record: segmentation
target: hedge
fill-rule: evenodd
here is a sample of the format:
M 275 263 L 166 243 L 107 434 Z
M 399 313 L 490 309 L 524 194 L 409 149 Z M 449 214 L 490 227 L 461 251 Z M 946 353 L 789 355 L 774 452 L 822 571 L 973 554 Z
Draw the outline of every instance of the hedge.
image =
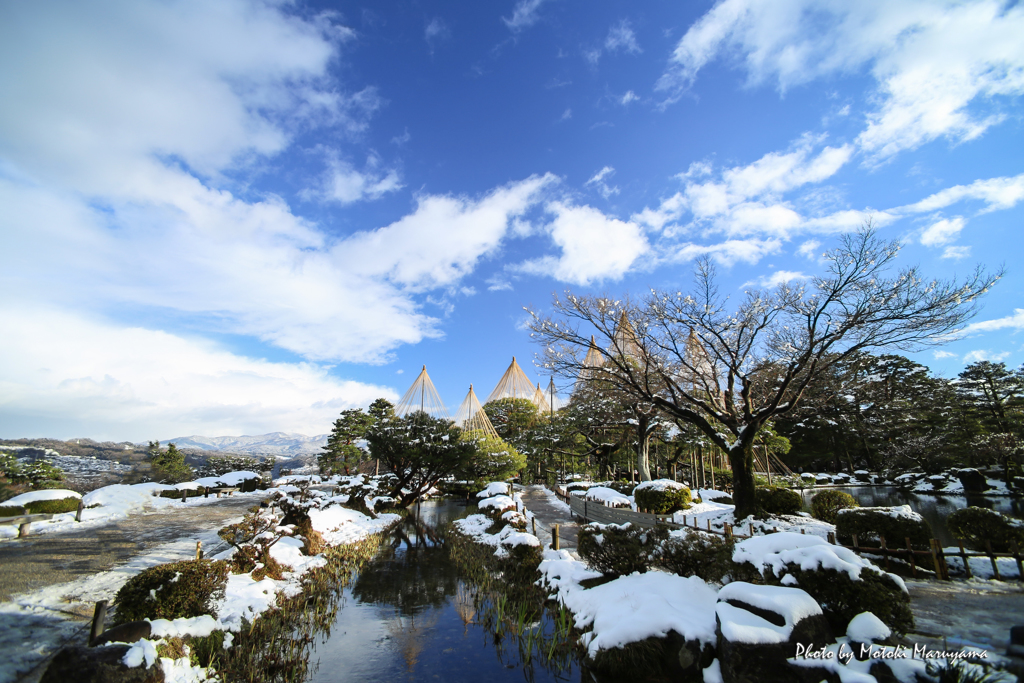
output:
M 893 514 L 898 508 L 853 508 L 837 511 L 836 532 L 839 537 L 849 540 L 855 533 L 860 541 L 867 539 L 877 540 L 881 537 L 885 537 L 887 544 L 894 547 L 904 545 L 904 538 L 909 538 L 913 544 L 928 545 L 933 535 L 930 526 L 921 516 L 909 511 L 909 506 L 903 506 L 908 510 L 899 514 Z
M 811 512 L 813 517 L 831 524 L 835 524 L 839 511 L 841 510 L 859 507 L 859 503 L 848 493 L 836 490 L 826 490 L 815 495 L 811 500 Z
M 800 511 L 802 507 L 802 500 L 799 494 L 787 488 L 776 486 L 764 486 L 755 489 L 755 499 L 757 507 L 770 514 L 783 515 L 791 515 Z
M 202 559 L 181 561 L 159 565 L 146 569 L 128 580 L 117 593 L 115 600 L 117 608 L 115 622 L 119 624 L 144 619 L 165 619 L 188 618 L 209 614 L 216 617 L 215 605 L 223 596 L 227 581 L 228 566 L 225 562 Z
M 633 490 L 634 502 L 640 510 L 655 514 L 668 514 L 680 510 L 684 510 L 690 507 L 691 501 L 691 491 L 684 486 L 659 488 L 647 487 L 640 485 Z
M 668 529 L 662 525 L 651 529 L 644 529 L 628 523 L 620 525 L 610 524 L 606 525 L 593 523 L 579 528 L 577 540 L 577 553 L 593 569 L 606 575 L 617 576 L 627 575 L 636 572 L 645 573 L 651 566 L 654 558 L 668 534 Z
M 987 550 L 986 541 L 990 541 L 994 552 L 1011 552 L 1011 543 L 1015 541 L 1019 548 L 1024 549 L 1024 527 L 1014 524 L 1011 519 L 994 510 L 972 506 L 954 511 L 946 520 L 947 526 L 953 536 L 963 541 L 976 550 Z

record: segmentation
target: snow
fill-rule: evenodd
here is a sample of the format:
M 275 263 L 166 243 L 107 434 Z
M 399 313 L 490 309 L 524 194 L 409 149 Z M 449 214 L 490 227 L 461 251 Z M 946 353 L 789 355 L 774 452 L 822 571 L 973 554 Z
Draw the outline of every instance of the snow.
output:
M 0 505 L 7 506 L 24 506 L 32 502 L 48 500 L 60 500 L 68 498 L 82 498 L 81 494 L 72 490 L 62 489 L 45 489 L 43 490 L 31 491 L 19 495 L 0 503 Z
M 858 580 L 863 569 L 883 573 L 875 565 L 848 549 L 830 544 L 818 536 L 798 534 L 789 532 L 781 532 L 764 536 L 756 536 L 737 543 L 733 555 L 733 561 L 752 564 L 763 573 L 768 566 L 778 577 L 786 573 L 785 564 L 794 563 L 803 570 L 832 569 L 846 573 L 852 580 Z M 900 576 L 888 574 L 906 593 L 906 587 Z
M 901 505 L 903 506 L 881 507 L 863 507 L 842 509 L 838 511 L 839 516 L 846 513 L 860 513 L 867 512 L 899 519 L 904 519 L 919 522 L 923 520 L 921 515 L 913 511 L 909 505 Z
M 722 588 L 717 595 L 720 602 L 734 600 L 780 615 L 785 619 L 786 627 L 791 632 L 792 627 L 805 618 L 822 614 L 821 609 L 816 601 L 808 594 L 800 589 L 766 585 L 758 585 L 742 582 L 733 582 Z
M 631 500 L 627 497 L 611 488 L 600 486 L 595 486 L 586 490 L 586 500 L 599 502 L 610 507 L 631 507 Z
M 860 643 L 872 643 L 885 640 L 892 634 L 891 630 L 877 616 L 870 612 L 864 612 L 855 616 L 850 622 L 847 628 L 846 635 L 850 641 Z
M 532 534 L 521 532 L 511 525 L 507 525 L 494 534 L 490 534 L 485 531 L 492 525 L 492 520 L 483 514 L 474 514 L 454 522 L 456 530 L 481 544 L 496 548 L 495 555 L 501 557 L 507 554 L 507 549 L 514 546 L 525 545 L 537 547 L 541 545 L 539 539 Z
M 488 498 L 499 495 L 508 496 L 510 492 L 508 484 L 503 482 L 491 482 L 481 491 L 475 495 L 479 498 Z
M 638 490 L 648 490 L 663 491 L 675 489 L 683 489 L 687 486 L 673 480 L 667 479 L 658 479 L 649 481 L 642 482 L 633 489 L 634 496 Z
M 703 670 L 703 679 L 704 683 L 724 683 L 719 660 L 716 657 L 708 667 Z
M 201 478 L 186 484 L 180 484 L 179 487 L 190 485 L 191 488 L 204 487 L 217 487 L 221 486 L 234 487 L 238 486 L 247 480 L 252 479 L 260 480 L 261 476 L 257 473 L 249 471 L 235 471 L 220 475 Z
M 157 654 L 155 646 L 152 641 L 145 639 L 141 639 L 133 644 L 123 657 L 122 662 L 125 666 L 133 668 L 141 666 L 145 661 L 145 668 L 149 668 L 157 660 Z
M 167 638 L 188 635 L 200 637 L 208 636 L 214 631 L 218 629 L 218 623 L 211 615 L 202 615 L 197 617 L 176 619 L 172 620 L 160 619 L 149 620 L 151 627 L 151 635 L 157 638 Z
M 478 502 L 477 506 L 480 509 L 486 509 L 493 508 L 497 510 L 503 510 L 507 508 L 518 508 L 514 499 L 506 495 L 497 495 Z

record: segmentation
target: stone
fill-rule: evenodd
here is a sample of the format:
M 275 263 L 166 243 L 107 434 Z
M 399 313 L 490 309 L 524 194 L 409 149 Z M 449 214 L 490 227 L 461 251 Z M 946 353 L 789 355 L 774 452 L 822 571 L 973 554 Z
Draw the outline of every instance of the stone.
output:
M 40 683 L 66 683 L 72 681 L 76 683 L 163 683 L 165 679 L 162 668 L 156 664 L 148 669 L 141 667 L 129 668 L 120 662 L 129 649 L 129 645 L 111 645 L 100 647 L 68 646 L 59 651 L 51 661 L 40 680 Z
M 148 639 L 151 637 L 152 630 L 150 622 L 145 620 L 135 621 L 125 623 L 104 631 L 91 645 L 94 647 L 110 643 L 134 643 L 143 638 Z
M 976 469 L 970 468 L 965 468 L 957 471 L 957 476 L 964 488 L 965 492 L 984 492 L 990 488 L 987 482 L 985 475 Z

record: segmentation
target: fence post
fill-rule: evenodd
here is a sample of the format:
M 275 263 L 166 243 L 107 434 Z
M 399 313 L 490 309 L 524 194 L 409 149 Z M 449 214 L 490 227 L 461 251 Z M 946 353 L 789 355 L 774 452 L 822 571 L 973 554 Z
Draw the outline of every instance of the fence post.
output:
M 534 517 L 532 518 L 531 518 L 533 534 L 535 537 L 537 533 L 536 528 L 536 518 Z
M 559 524 L 554 524 L 552 527 L 552 547 L 555 551 L 560 549 Z
M 101 600 L 96 603 L 88 644 L 91 647 L 97 638 L 104 632 L 106 613 L 108 602 L 107 600 Z
M 710 518 L 708 518 L 707 521 L 707 528 L 708 532 L 711 532 L 711 525 Z
M 909 537 L 905 537 L 905 541 L 911 563 L 912 573 L 913 578 L 917 579 L 916 560 L 916 555 L 912 548 L 911 541 Z
M 202 559 L 203 555 L 202 546 L 201 540 L 196 542 L 196 555 L 195 559 L 198 560 Z
M 76 522 L 81 522 L 82 515 L 84 510 L 84 501 L 80 499 L 78 505 L 76 516 Z
M 886 573 L 890 570 L 890 556 L 885 539 L 884 535 L 879 534 L 880 544 L 880 549 L 883 554 Z M 911 560 L 913 563 L 913 557 L 911 554 Z
M 932 538 L 930 543 L 931 553 L 935 569 L 936 576 L 939 580 L 947 577 L 943 569 L 944 559 L 941 555 L 941 549 L 937 540 Z
M 181 491 L 182 495 L 181 496 L 182 503 L 187 501 L 187 493 L 188 489 L 183 488 Z
M 965 551 L 962 541 L 959 542 L 960 555 L 963 561 L 965 572 L 966 578 L 971 579 L 972 577 L 972 572 L 969 563 L 969 559 Z
M 209 498 L 209 487 L 207 486 L 208 487 L 204 487 L 204 498 Z
M 18 538 L 23 538 L 29 536 L 29 526 L 32 522 L 26 521 L 27 522 L 22 522 L 19 526 Z
M 1016 562 L 1018 573 L 1018 578 L 1024 582 L 1024 562 L 1022 562 L 1022 558 L 1020 552 L 1020 548 L 1018 544 L 1015 540 L 1011 540 L 1011 548 L 1015 562 Z
M 749 537 L 753 539 L 754 533 L 753 524 L 752 520 L 749 524 Z
M 827 540 L 829 544 L 831 544 L 835 545 L 836 543 L 836 536 L 834 532 L 828 532 L 827 535 Z
M 860 554 L 858 535 L 853 533 L 852 538 L 853 544 L 853 548 L 856 553 Z
M 733 535 L 732 525 L 728 523 L 724 523 L 724 532 L 726 539 L 731 539 Z
M 1001 580 L 996 558 L 994 554 L 990 540 L 986 540 L 986 547 L 991 564 L 993 569 L 994 575 L 997 580 Z

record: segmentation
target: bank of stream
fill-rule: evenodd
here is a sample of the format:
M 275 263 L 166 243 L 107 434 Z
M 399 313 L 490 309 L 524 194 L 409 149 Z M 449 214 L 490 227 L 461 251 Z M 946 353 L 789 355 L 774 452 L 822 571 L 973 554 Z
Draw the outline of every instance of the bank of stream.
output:
M 530 609 L 507 600 L 505 596 L 483 584 L 454 557 L 444 532 L 447 524 L 477 511 L 476 507 L 460 500 L 425 501 L 391 532 L 390 541 L 344 590 L 335 620 L 313 643 L 309 656 L 315 664 L 306 680 L 325 683 L 341 680 L 378 681 L 532 681 L 568 681 L 591 680 L 580 665 L 568 615 L 534 604 Z

